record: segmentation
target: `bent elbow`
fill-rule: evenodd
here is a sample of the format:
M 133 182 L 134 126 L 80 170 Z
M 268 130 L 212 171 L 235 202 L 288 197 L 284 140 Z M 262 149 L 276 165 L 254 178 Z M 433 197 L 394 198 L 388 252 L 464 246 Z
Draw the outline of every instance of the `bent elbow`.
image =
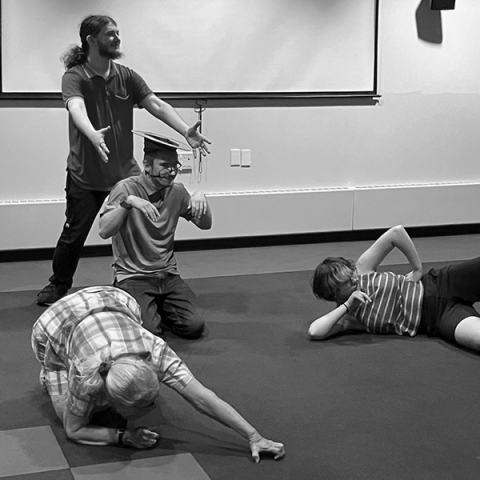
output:
M 106 240 L 110 238 L 112 236 L 107 232 L 106 232 L 103 230 L 99 230 L 99 234 L 102 239 Z
M 198 228 L 202 230 L 209 230 L 213 227 L 212 226 L 213 223 L 211 218 L 202 218 L 201 220 L 195 223 Z
M 324 334 L 311 327 L 308 330 L 308 334 L 309 340 L 315 341 L 320 340 L 324 340 L 328 336 Z
M 111 237 L 113 233 L 108 227 L 108 225 L 100 219 L 99 226 L 99 234 L 101 238 L 106 240 L 107 239 Z
M 65 433 L 68 439 L 72 441 L 77 443 L 81 440 L 81 436 L 79 435 L 78 430 L 73 430 L 67 427 L 65 427 Z

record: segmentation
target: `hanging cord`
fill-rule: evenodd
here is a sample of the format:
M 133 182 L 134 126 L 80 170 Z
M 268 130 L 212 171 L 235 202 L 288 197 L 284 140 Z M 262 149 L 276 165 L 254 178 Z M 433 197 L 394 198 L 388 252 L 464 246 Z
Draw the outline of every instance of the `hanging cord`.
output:
M 198 121 L 202 122 L 202 115 L 205 110 L 206 110 L 206 106 L 207 100 L 196 100 L 195 102 L 197 106 L 198 107 L 193 110 L 198 114 Z M 201 175 L 203 171 L 202 155 L 199 151 L 198 166 L 198 171 L 199 175 Z M 203 123 L 202 123 L 201 123 L 199 129 L 200 135 L 202 132 Z M 200 177 L 199 180 L 200 182 Z

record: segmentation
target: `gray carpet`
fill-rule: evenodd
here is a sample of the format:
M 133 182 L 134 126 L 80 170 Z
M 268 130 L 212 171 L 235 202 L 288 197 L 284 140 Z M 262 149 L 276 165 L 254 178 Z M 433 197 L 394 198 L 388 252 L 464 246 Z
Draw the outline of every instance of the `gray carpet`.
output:
M 168 336 L 167 341 L 187 363 L 199 380 L 238 409 L 262 434 L 286 444 L 287 458 L 277 463 L 268 458 L 257 465 L 250 460 L 247 443 L 235 433 L 199 414 L 167 388 L 162 390 L 161 409 L 144 418 L 143 423 L 157 428 L 163 437 L 155 449 L 147 451 L 81 446 L 67 441 L 45 395 L 38 384 L 38 367 L 29 346 L 30 327 L 42 310 L 34 304 L 34 292 L 0 293 L 2 347 L 0 354 L 2 376 L 0 430 L 50 425 L 70 467 L 183 453 L 191 453 L 212 480 L 294 479 L 443 480 L 480 478 L 480 448 L 478 444 L 478 428 L 480 388 L 478 378 L 480 357 L 440 340 L 425 337 L 403 338 L 394 336 L 346 335 L 324 342 L 309 342 L 306 332 L 311 321 L 331 307 L 315 299 L 309 289 L 310 271 L 188 280 L 198 297 L 208 323 L 205 338 L 191 342 Z M 398 272 L 406 267 L 394 267 Z

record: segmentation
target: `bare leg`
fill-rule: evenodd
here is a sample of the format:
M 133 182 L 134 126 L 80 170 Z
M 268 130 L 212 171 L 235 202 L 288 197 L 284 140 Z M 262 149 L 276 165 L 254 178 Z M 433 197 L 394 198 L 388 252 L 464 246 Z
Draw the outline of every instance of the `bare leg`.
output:
M 67 396 L 66 394 L 62 395 L 53 395 L 50 397 L 52 402 L 52 404 L 58 417 L 61 421 L 63 425 L 63 423 L 65 407 Z
M 460 345 L 473 350 L 480 351 L 480 318 L 475 316 L 470 316 L 461 321 L 457 326 L 454 333 L 456 342 Z

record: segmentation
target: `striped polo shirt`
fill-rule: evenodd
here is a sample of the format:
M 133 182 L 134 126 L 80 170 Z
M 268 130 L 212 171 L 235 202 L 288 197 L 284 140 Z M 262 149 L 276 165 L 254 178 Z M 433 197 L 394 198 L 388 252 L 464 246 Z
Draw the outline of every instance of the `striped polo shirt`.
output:
M 420 323 L 423 294 L 423 284 L 419 282 L 409 282 L 405 276 L 389 272 L 373 272 L 359 276 L 359 289 L 370 297 L 371 302 L 361 305 L 352 311 L 351 315 L 365 326 L 369 333 L 378 334 L 385 334 L 394 333 L 398 335 L 406 335 L 413 336 L 417 333 Z

